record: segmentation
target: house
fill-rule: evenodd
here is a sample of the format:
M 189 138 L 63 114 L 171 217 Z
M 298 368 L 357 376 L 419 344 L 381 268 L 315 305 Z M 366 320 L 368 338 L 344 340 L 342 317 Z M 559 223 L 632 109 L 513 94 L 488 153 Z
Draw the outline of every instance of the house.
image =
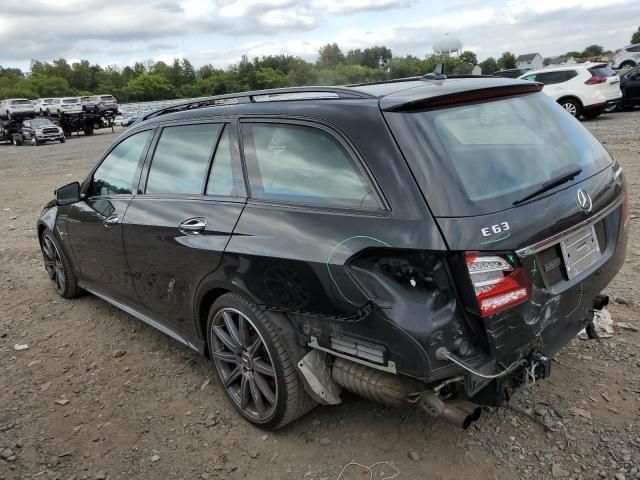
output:
M 550 59 L 549 62 L 548 66 L 568 65 L 572 65 L 578 63 L 574 57 L 559 56 Z
M 543 67 L 543 60 L 542 56 L 538 53 L 531 53 L 518 56 L 516 60 L 518 69 L 539 69 Z

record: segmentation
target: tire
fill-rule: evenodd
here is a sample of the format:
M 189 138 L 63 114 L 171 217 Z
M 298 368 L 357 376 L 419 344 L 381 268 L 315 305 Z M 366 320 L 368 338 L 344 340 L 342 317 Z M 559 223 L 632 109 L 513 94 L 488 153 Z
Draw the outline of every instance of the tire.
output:
M 280 331 L 270 313 L 263 311 L 238 294 L 228 293 L 218 298 L 211 307 L 207 323 L 207 342 L 210 357 L 214 364 L 228 400 L 243 417 L 260 428 L 272 430 L 280 428 L 310 411 L 316 404 L 307 394 L 294 364 L 297 359 L 291 359 L 285 347 Z
M 80 292 L 75 275 L 57 240 L 51 231 L 47 227 L 43 232 L 40 243 L 46 270 L 58 294 L 64 298 L 70 299 L 78 296 Z
M 596 110 L 592 110 L 584 112 L 583 115 L 586 119 L 592 120 L 598 118 L 604 111 L 604 109 L 598 109 Z
M 66 141 L 65 137 L 64 139 L 63 137 L 61 140 L 60 138 L 60 143 L 65 143 Z
M 17 137 L 13 137 L 12 140 L 12 144 L 15 146 L 21 146 L 23 144 L 22 139 Z
M 625 71 L 623 70 L 628 70 L 635 67 L 636 65 L 636 63 L 632 61 L 627 60 L 627 61 L 622 62 L 619 69 Z
M 7 110 L 6 112 L 6 116 L 7 120 L 11 121 L 12 119 L 11 113 Z
M 31 145 L 34 146 L 39 146 L 40 144 L 36 137 L 34 135 L 31 140 Z
M 569 98 L 570 99 L 563 99 L 558 102 L 565 110 L 575 118 L 579 119 L 582 113 L 582 106 L 577 100 Z

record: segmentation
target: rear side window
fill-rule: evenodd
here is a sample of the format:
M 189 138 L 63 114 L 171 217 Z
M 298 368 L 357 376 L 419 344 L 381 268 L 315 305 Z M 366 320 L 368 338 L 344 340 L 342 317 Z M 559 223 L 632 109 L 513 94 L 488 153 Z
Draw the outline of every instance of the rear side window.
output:
M 209 164 L 222 124 L 197 124 L 164 128 L 154 154 L 149 171 L 146 187 L 146 193 L 187 194 L 202 194 Z
M 567 75 L 568 71 L 558 71 L 554 72 L 548 72 L 540 73 L 536 75 L 536 81 L 543 83 L 545 85 L 551 85 L 561 83 L 566 81 L 570 78 L 572 78 Z
M 271 123 L 244 123 L 243 128 L 245 155 L 252 197 L 262 199 L 298 203 L 343 206 L 358 208 L 379 209 L 379 205 L 367 181 L 355 162 L 339 141 L 325 131 L 317 128 L 299 125 Z
M 151 131 L 149 130 L 130 136 L 115 147 L 108 155 L 94 173 L 89 196 L 103 196 L 121 194 L 131 194 L 133 180 L 139 160 L 146 144 L 150 137 Z
M 637 46 L 632 46 L 628 48 L 627 49 L 628 52 L 640 52 L 640 45 L 635 45 Z
M 237 196 L 238 192 L 235 183 L 233 172 L 229 129 L 226 127 L 218 143 L 218 144 L 211 169 L 206 192 L 207 195 Z
M 610 67 L 606 65 L 600 65 L 602 66 L 598 66 L 590 68 L 589 67 L 589 72 L 594 76 L 608 77 L 615 76 L 616 72 Z

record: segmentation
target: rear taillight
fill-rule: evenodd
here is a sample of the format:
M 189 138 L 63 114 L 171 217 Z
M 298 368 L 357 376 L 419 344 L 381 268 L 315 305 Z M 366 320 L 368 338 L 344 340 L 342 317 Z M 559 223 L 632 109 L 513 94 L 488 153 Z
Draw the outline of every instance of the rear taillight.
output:
M 605 83 L 607 79 L 607 77 L 601 76 L 595 76 L 596 75 L 593 76 L 587 80 L 585 82 L 586 85 L 593 85 Z
M 466 257 L 468 269 L 482 317 L 486 317 L 520 303 L 527 299 L 529 295 L 529 287 L 526 272 L 520 267 L 514 267 L 503 257 L 495 255 L 484 255 L 474 252 L 467 252 Z

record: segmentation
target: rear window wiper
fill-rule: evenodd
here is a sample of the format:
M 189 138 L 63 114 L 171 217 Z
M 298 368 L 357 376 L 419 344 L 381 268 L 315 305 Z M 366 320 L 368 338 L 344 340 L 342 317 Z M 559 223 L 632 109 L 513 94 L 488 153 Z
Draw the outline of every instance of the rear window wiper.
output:
M 539 188 L 523 198 L 515 201 L 513 203 L 514 206 L 520 204 L 544 193 L 552 189 L 573 179 L 577 176 L 582 172 L 582 167 L 575 167 L 565 172 L 561 173 L 555 177 L 543 183 Z

